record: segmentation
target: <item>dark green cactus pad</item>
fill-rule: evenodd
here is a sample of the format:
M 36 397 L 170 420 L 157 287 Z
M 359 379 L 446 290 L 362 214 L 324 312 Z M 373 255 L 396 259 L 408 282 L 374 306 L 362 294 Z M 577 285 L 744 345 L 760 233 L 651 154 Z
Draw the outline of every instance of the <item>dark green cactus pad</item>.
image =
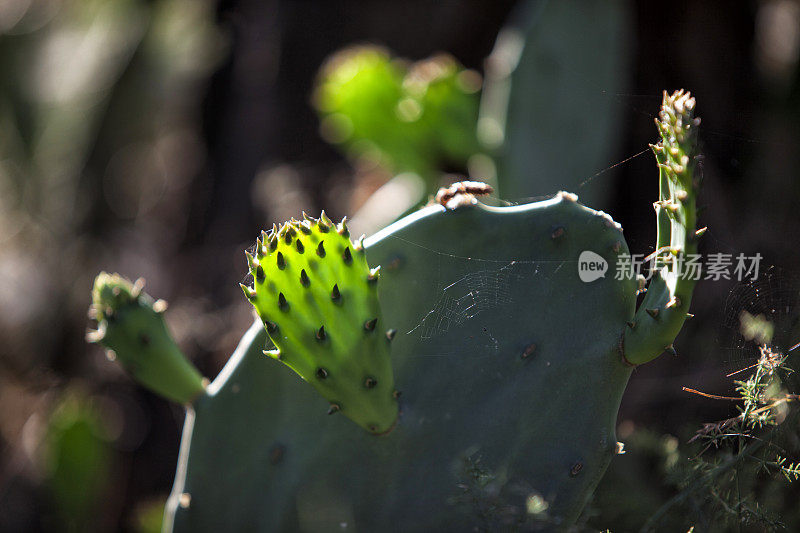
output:
M 439 205 L 427 207 L 366 240 L 366 260 L 383 268 L 377 288 L 383 322 L 397 329 L 391 357 L 396 387 L 402 391 L 398 424 L 387 436 L 374 436 L 339 416 L 326 416 L 328 402 L 287 368 L 263 356 L 267 335 L 260 321 L 251 328 L 225 368 L 188 413 L 174 490 L 168 504 L 167 526 L 178 531 L 354 531 L 463 531 L 477 529 L 560 529 L 574 522 L 616 451 L 615 424 L 619 401 L 631 371 L 619 352 L 625 325 L 634 316 L 636 280 L 615 278 L 617 256 L 628 252 L 620 228 L 606 215 L 580 205 L 571 194 L 561 194 L 549 201 L 497 209 L 479 204 L 448 210 Z M 580 281 L 577 260 L 583 251 L 592 251 L 609 264 L 604 276 L 590 282 Z M 263 309 L 268 318 L 281 312 L 272 299 Z M 295 291 L 305 290 L 297 280 Z
M 352 243 L 345 220 L 335 227 L 323 212 L 319 220 L 306 217 L 302 222 L 293 220 L 263 235 L 256 244 L 255 257 L 247 252 L 248 265 L 254 280 L 254 288 L 241 286 L 264 323 L 266 331 L 278 350 L 264 352 L 285 364 L 317 389 L 330 402 L 329 415 L 340 411 L 371 433 L 380 434 L 391 431 L 397 419 L 398 406 L 389 353 L 391 337 L 378 329 L 382 324 L 377 292 L 379 267 L 369 269 L 362 241 Z
M 618 98 L 612 95 L 629 93 L 635 25 L 631 6 L 623 0 L 583 0 L 579 2 L 524 0 L 517 3 L 508 25 L 501 30 L 493 51 L 486 62 L 486 79 L 482 98 L 479 136 L 488 148 L 493 148 L 497 169 L 497 187 L 502 196 L 508 198 L 534 197 L 573 187 L 606 166 L 618 151 L 621 106 Z M 596 208 L 606 208 L 616 192 L 606 179 L 604 184 L 583 182 L 581 190 L 581 201 Z

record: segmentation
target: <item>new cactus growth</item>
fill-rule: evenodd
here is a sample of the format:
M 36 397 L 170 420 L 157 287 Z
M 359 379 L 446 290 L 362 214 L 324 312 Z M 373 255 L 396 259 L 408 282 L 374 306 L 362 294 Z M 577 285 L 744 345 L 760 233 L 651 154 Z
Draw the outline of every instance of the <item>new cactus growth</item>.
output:
M 364 46 L 344 50 L 332 56 L 321 70 L 314 98 L 320 117 L 322 134 L 325 138 L 344 149 L 348 157 L 378 159 L 384 167 L 396 173 L 415 172 L 428 182 L 428 193 L 435 193 L 442 168 L 466 165 L 467 160 L 480 150 L 476 135 L 479 101 L 480 76 L 476 72 L 464 69 L 453 57 L 441 54 L 410 65 L 392 58 L 385 50 L 372 46 Z
M 262 234 L 256 243 L 256 256 L 246 253 L 249 270 L 254 279 L 254 288 L 242 285 L 242 289 L 264 323 L 268 335 L 278 349 L 264 352 L 285 364 L 313 386 L 330 402 L 329 413 L 341 412 L 374 435 L 392 430 L 397 419 L 398 407 L 389 354 L 390 337 L 381 333 L 382 320 L 377 293 L 379 267 L 369 268 L 362 240 L 356 243 L 351 242 L 345 220 L 334 226 L 323 210 L 319 220 L 304 216 L 303 222 L 293 220 Z
M 144 283 L 141 279 L 134 283 L 118 275 L 101 272 L 95 279 L 89 316 L 97 321 L 98 329 L 87 333 L 87 341 L 104 345 L 110 358 L 119 361 L 135 380 L 156 393 L 176 402 L 188 404 L 204 391 L 203 379 L 199 372 L 185 357 L 175 343 L 167 329 L 163 319 L 166 303 L 162 300 L 155 301 L 142 291 Z
M 644 299 L 624 337 L 624 358 L 633 365 L 650 361 L 665 351 L 674 353 L 672 342 L 679 332 L 687 316 L 695 281 L 684 261 L 697 253 L 697 242 L 704 229 L 696 231 L 696 197 L 699 185 L 694 173 L 698 126 L 701 120 L 694 117 L 695 100 L 690 93 L 681 90 L 669 95 L 664 91 L 662 107 L 656 122 L 661 141 L 651 147 L 655 155 L 659 170 L 659 199 L 654 205 L 657 221 L 656 269 Z
M 326 217 L 291 222 L 262 234 L 247 260 L 254 284 L 242 288 L 260 315 L 217 378 L 203 391 L 199 375 L 176 350 L 151 302 L 131 283 L 101 273 L 92 306 L 101 326 L 93 337 L 114 350 L 139 380 L 167 397 L 191 403 L 187 413 L 178 468 L 165 519 L 166 531 L 255 530 L 259 531 L 338 530 L 344 525 L 363 531 L 564 530 L 575 522 L 618 448 L 615 431 L 618 406 L 633 367 L 669 350 L 687 314 L 694 282 L 679 274 L 678 262 L 695 249 L 694 99 L 680 91 L 664 99 L 658 127 L 662 140 L 654 149 L 660 170 L 658 253 L 660 267 L 638 311 L 636 279 L 609 275 L 583 280 L 578 273 L 579 258 L 586 253 L 616 273 L 628 249 L 619 226 L 609 216 L 581 205 L 573 194 L 560 193 L 550 200 L 507 207 L 488 207 L 469 194 L 475 185 L 457 186 L 441 195 L 448 207 L 435 202 L 354 245 L 344 223 L 335 227 Z M 172 370 L 160 377 L 141 370 L 155 363 L 149 347 L 161 347 Z M 367 432 L 338 416 L 325 415 L 333 405 Z M 403 386 L 403 406 L 399 419 L 395 381 Z M 272 341 L 276 349 L 266 351 L 283 366 L 262 355 Z M 377 286 L 377 271 L 368 264 L 384 266 Z M 140 343 L 143 331 L 151 342 Z

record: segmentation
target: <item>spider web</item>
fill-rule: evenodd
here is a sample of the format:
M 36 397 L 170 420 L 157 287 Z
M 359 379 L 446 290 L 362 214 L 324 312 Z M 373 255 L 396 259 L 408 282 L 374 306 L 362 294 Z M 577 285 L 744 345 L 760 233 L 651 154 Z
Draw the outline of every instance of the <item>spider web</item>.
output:
M 425 314 L 419 323 L 410 330 L 407 334 L 416 334 L 423 340 L 435 338 L 445 334 L 455 327 L 483 313 L 513 304 L 513 295 L 510 289 L 512 283 L 523 278 L 523 270 L 530 270 L 530 262 L 512 261 L 500 268 L 480 270 L 468 273 L 440 290 L 440 295 L 432 309 Z
M 755 280 L 750 280 L 739 283 L 730 291 L 725 301 L 723 315 L 724 317 L 722 347 L 725 353 L 725 362 L 731 370 L 738 370 L 756 362 L 760 355 L 758 341 L 746 339 L 741 330 L 741 316 L 744 311 L 755 317 L 761 316 L 774 325 L 774 334 L 770 344 L 779 350 L 784 352 L 800 341 L 800 281 L 796 275 L 772 265 Z

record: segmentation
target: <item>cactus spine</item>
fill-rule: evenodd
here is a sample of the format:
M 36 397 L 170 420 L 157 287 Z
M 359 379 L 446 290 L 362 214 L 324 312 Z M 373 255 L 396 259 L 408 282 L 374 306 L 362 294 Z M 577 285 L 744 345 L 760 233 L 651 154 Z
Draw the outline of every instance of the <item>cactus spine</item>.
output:
M 242 285 L 243 291 L 256 310 L 277 349 L 264 353 L 288 366 L 313 386 L 330 402 L 329 413 L 341 412 L 374 435 L 391 431 L 397 419 L 398 407 L 389 353 L 391 335 L 380 334 L 381 316 L 377 293 L 379 267 L 369 268 L 362 242 L 352 243 L 345 220 L 335 226 L 323 212 L 319 220 L 305 216 L 302 222 L 293 220 L 262 234 L 256 244 L 256 256 L 246 253 L 249 270 L 254 279 L 254 288 Z

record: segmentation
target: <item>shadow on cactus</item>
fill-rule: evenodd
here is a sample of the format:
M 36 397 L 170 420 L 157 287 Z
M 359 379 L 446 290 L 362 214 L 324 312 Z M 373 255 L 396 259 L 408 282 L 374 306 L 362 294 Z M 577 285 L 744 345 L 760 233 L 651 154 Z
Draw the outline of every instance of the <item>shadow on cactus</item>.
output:
M 325 217 L 290 222 L 262 234 L 247 262 L 255 286 L 242 288 L 260 315 L 218 377 L 204 389 L 164 332 L 148 296 L 127 297 L 108 314 L 96 304 L 101 333 L 95 339 L 112 349 L 143 384 L 179 401 L 189 400 L 179 463 L 165 518 L 166 530 L 330 530 L 344 527 L 371 530 L 565 529 L 574 523 L 619 447 L 614 434 L 617 410 L 632 368 L 669 350 L 687 315 L 693 284 L 679 269 L 684 255 L 695 249 L 695 199 L 698 187 L 693 174 L 697 121 L 690 95 L 681 91 L 664 98 L 658 126 L 661 140 L 654 148 L 660 171 L 657 270 L 641 306 L 636 310 L 638 283 L 633 276 L 606 275 L 583 281 L 579 275 L 580 257 L 587 253 L 610 272 L 625 272 L 628 249 L 619 226 L 609 216 L 579 204 L 575 195 L 563 192 L 546 201 L 508 207 L 488 207 L 472 197 L 427 206 L 354 245 L 344 222 L 336 227 Z M 106 294 L 103 285 L 119 286 L 119 279 L 100 276 L 95 294 Z M 170 377 L 180 384 L 180 395 L 163 390 Z M 159 369 L 159 381 L 148 381 L 144 367 Z M 143 336 L 160 341 L 143 345 L 135 341 Z M 355 422 L 326 414 L 338 410 Z M 163 348 L 163 358 L 146 350 Z

